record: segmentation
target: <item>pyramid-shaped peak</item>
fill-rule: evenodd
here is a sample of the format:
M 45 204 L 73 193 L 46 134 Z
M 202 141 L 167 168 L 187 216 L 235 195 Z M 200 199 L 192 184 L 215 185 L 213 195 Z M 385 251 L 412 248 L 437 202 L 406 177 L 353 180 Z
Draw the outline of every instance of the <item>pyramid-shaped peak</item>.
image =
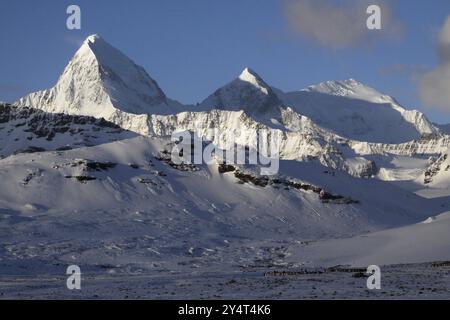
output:
M 250 85 L 250 86 L 267 95 L 272 91 L 270 87 L 253 69 L 246 67 L 239 76 L 234 82 L 238 85 L 242 85 L 243 84 L 246 86 Z
M 250 68 L 246 67 L 241 73 L 238 78 L 243 81 L 249 82 L 255 84 L 264 84 L 266 85 L 262 78 L 253 70 Z
M 237 111 L 235 110 L 243 110 L 251 114 L 259 113 L 260 114 L 273 114 L 279 111 L 278 108 L 282 103 L 268 84 L 264 82 L 260 76 L 254 71 L 247 66 L 235 80 L 218 89 L 211 95 L 204 100 L 201 104 L 203 106 L 214 108 Z
M 165 95 L 154 80 L 150 77 L 144 69 L 135 63 L 121 51 L 110 44 L 97 34 L 94 34 L 87 37 L 82 45 L 75 55 L 69 66 L 78 65 L 86 70 L 99 65 L 102 79 L 106 84 L 111 86 L 111 92 L 117 92 L 119 85 L 128 91 L 129 88 L 135 93 L 129 92 L 129 96 L 143 96 L 141 95 L 156 97 L 161 101 L 165 99 Z M 68 71 L 73 71 L 73 67 L 69 67 Z
M 118 50 L 105 41 L 100 35 L 96 34 L 92 34 L 87 37 L 86 38 L 77 52 L 82 53 L 80 54 L 91 52 L 95 54 L 96 52 L 100 50 L 113 51 L 118 51 Z M 106 49 L 99 49 L 102 47 Z
M 259 75 L 252 69 L 248 67 L 247 67 L 241 72 L 240 77 L 259 77 Z
M 123 64 L 124 61 L 130 62 L 131 60 L 119 50 L 110 44 L 97 34 L 92 34 L 85 39 L 82 45 L 79 49 L 77 53 L 84 53 L 88 51 L 92 52 L 97 58 L 107 58 L 105 59 L 111 58 L 114 56 L 116 60 L 119 58 Z
M 39 108 L 55 113 L 63 113 L 85 115 L 105 118 L 114 122 L 117 112 L 122 112 L 136 114 L 171 114 L 180 104 L 167 98 L 159 86 L 142 67 L 136 64 L 122 52 L 104 40 L 97 33 L 87 37 L 64 70 L 55 87 L 48 90 L 35 93 L 21 99 L 18 104 Z

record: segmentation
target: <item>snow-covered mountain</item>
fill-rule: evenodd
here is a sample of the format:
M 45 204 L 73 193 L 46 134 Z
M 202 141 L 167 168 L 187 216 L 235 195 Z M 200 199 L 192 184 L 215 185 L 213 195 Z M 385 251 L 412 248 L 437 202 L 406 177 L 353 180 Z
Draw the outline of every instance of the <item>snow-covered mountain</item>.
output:
M 396 252 L 413 242 L 415 232 L 423 232 L 421 249 L 430 251 L 434 244 L 449 240 L 443 231 L 448 225 L 448 217 L 440 215 L 449 210 L 450 165 L 449 160 L 450 137 L 434 125 L 421 112 L 406 110 L 393 99 L 355 80 L 329 81 L 295 92 L 286 93 L 269 85 L 253 70 L 246 68 L 238 77 L 216 91 L 197 106 L 184 106 L 166 97 L 160 87 L 144 70 L 95 34 L 87 38 L 65 69 L 54 88 L 25 96 L 13 105 L 0 103 L 0 274 L 17 275 L 17 270 L 30 274 L 59 272 L 60 266 L 76 263 L 95 276 L 116 273 L 127 275 L 144 274 L 157 277 L 164 271 L 190 275 L 213 270 L 233 274 L 277 267 L 296 268 L 306 265 L 328 265 L 332 263 L 365 263 L 375 256 L 381 263 L 418 262 L 447 257 L 447 245 L 441 245 L 438 252 L 425 255 L 408 246 L 401 259 L 396 260 Z M 173 132 L 194 131 L 200 136 L 207 137 L 211 128 L 224 132 L 239 131 L 240 135 L 232 141 L 221 135 L 209 138 L 214 145 L 225 150 L 237 144 L 255 148 L 254 130 L 265 129 L 280 136 L 280 170 L 275 176 L 261 176 L 257 166 L 224 164 L 219 158 L 208 164 L 173 163 L 170 149 L 175 145 L 169 138 Z M 384 247 L 366 256 L 367 249 L 374 243 Z M 428 227 L 418 224 L 424 221 L 440 221 Z
M 182 106 L 167 98 L 157 84 L 144 70 L 95 34 L 87 38 L 67 67 L 54 88 L 29 95 L 19 100 L 15 106 L 28 106 L 51 112 L 101 117 L 125 129 L 141 134 L 158 136 L 167 135 L 180 130 L 191 130 L 204 135 L 209 128 L 218 127 L 224 132 L 238 130 L 242 133 L 239 143 L 249 143 L 256 128 L 263 128 L 281 133 L 283 145 L 279 155 L 284 159 L 303 161 L 315 160 L 331 168 L 344 170 L 355 176 L 373 176 L 382 165 L 379 160 L 367 159 L 367 155 L 378 154 L 399 154 L 412 156 L 417 153 L 436 155 L 450 147 L 450 141 L 419 112 L 405 110 L 391 98 L 354 80 L 325 82 L 298 92 L 285 93 L 268 85 L 255 71 L 247 68 L 233 81 L 218 89 L 198 106 Z M 214 143 L 221 147 L 227 148 L 228 141 L 215 139 Z
M 211 95 L 204 100 L 200 105 L 204 107 L 234 111 L 244 110 L 248 114 L 258 116 L 276 114 L 282 103 L 271 87 L 254 71 L 249 68 L 245 68 L 237 78 L 228 84 L 218 89 Z
M 424 114 L 415 110 L 406 110 L 396 102 L 393 98 L 383 94 L 355 80 L 351 79 L 343 81 L 329 81 L 312 86 L 300 91 L 286 93 L 278 92 L 285 105 L 291 106 L 299 113 L 308 117 L 318 125 L 349 139 L 371 142 L 386 143 L 399 143 L 408 141 L 432 134 L 439 134 L 439 130 L 428 120 Z
M 50 113 L 37 109 L 26 107 L 15 107 L 8 104 L 0 104 L 0 158 L 6 157 L 20 153 L 32 153 L 50 151 L 66 150 L 88 146 L 92 146 L 133 137 L 138 134 L 124 130 L 118 126 L 101 118 L 85 116 L 71 115 L 63 113 Z
M 450 185 L 450 148 L 447 152 L 443 153 L 438 157 L 432 158 L 429 165 L 423 173 L 422 179 L 424 184 L 426 184 L 430 187 L 434 187 L 439 186 L 447 189 Z
M 242 110 L 256 120 L 279 129 L 279 124 L 290 131 L 304 128 L 303 124 L 299 127 L 298 119 L 302 119 L 302 123 L 306 123 L 308 118 L 320 127 L 342 137 L 361 141 L 387 143 L 396 143 L 409 141 L 426 135 L 439 134 L 439 130 L 429 122 L 422 113 L 403 109 L 393 98 L 382 94 L 354 80 L 325 82 L 298 92 L 285 93 L 268 85 L 255 71 L 247 68 L 233 81 L 218 89 L 201 103 L 199 108 L 183 107 L 178 103 L 167 98 L 156 82 L 147 74 L 143 68 L 135 64 L 121 52 L 96 35 L 88 37 L 67 66 L 56 85 L 51 89 L 33 93 L 19 100 L 16 105 L 38 108 L 48 112 L 52 112 L 102 117 L 126 129 L 143 134 L 147 134 L 155 131 L 151 126 L 151 115 L 170 115 L 185 111 L 207 110 L 215 109 L 238 112 Z M 288 107 L 289 118 L 280 114 Z
M 145 130 L 147 114 L 169 114 L 176 113 L 181 105 L 167 97 L 157 84 L 142 67 L 137 65 L 117 49 L 112 46 L 97 35 L 92 35 L 87 38 L 71 60 L 60 77 L 56 85 L 50 89 L 33 93 L 19 100 L 15 105 L 37 108 L 52 113 L 64 113 L 74 115 L 80 115 L 100 117 L 117 124 L 127 129 L 138 131 Z

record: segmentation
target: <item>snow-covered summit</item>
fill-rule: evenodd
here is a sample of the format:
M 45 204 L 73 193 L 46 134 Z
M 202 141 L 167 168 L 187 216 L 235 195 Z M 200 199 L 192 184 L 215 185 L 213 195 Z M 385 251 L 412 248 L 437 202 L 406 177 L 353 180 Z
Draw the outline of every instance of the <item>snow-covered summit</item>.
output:
M 94 43 L 95 41 L 102 40 L 100 36 L 101 35 L 95 34 L 91 34 L 93 35 L 89 35 L 85 40 L 84 43 L 89 42 Z
M 401 143 L 429 135 L 437 135 L 441 132 L 428 120 L 424 114 L 416 110 L 408 110 L 402 107 L 395 99 L 376 90 L 354 79 L 337 81 L 328 81 L 310 86 L 302 90 L 288 93 L 276 92 L 285 105 L 293 107 L 297 112 L 308 117 L 321 127 L 332 131 L 342 136 L 360 141 L 390 143 Z
M 368 86 L 354 79 L 351 78 L 347 80 L 339 80 L 327 81 L 320 83 L 316 85 L 312 85 L 301 91 L 313 92 L 330 95 L 359 99 L 376 103 L 388 103 L 393 102 L 393 99 L 390 97 L 381 93 L 375 89 Z
M 276 94 L 272 89 L 256 72 L 249 68 L 245 68 L 242 72 L 236 79 L 224 86 L 218 89 L 211 95 L 204 100 L 201 105 L 206 107 L 213 108 L 230 110 L 234 111 L 239 110 L 243 110 L 250 114 L 260 114 L 277 112 L 282 103 Z
M 111 89 L 111 94 L 119 88 L 111 87 L 121 80 L 127 86 L 121 89 L 129 89 L 134 91 L 144 100 L 142 104 L 133 109 L 128 111 L 135 113 L 141 113 L 151 111 L 146 105 L 152 106 L 167 103 L 165 95 L 156 82 L 148 75 L 144 69 L 136 64 L 121 52 L 102 39 L 99 35 L 95 34 L 88 37 L 78 51 L 79 55 L 78 59 L 88 61 L 91 54 L 95 56 L 94 58 L 104 76 L 109 78 Z
M 246 67 L 239 76 L 238 78 L 242 81 L 247 82 L 251 84 L 255 87 L 261 90 L 264 94 L 268 94 L 268 90 L 267 88 L 269 87 L 264 81 L 256 72 L 251 69 L 247 67 Z
M 53 88 L 31 94 L 19 100 L 16 105 L 38 108 L 47 112 L 94 116 L 101 117 L 122 125 L 124 117 L 129 117 L 135 114 L 168 114 L 176 112 L 179 103 L 168 99 L 155 81 L 147 73 L 142 67 L 137 65 L 120 51 L 109 44 L 98 35 L 90 35 L 83 43 L 69 63 Z

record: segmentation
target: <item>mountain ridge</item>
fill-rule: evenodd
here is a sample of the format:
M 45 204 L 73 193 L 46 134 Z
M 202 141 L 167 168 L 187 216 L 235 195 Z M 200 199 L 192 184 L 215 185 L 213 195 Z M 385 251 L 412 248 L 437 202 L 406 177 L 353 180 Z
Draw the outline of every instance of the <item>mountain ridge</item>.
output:
M 267 113 L 271 115 L 278 113 L 278 108 L 283 105 L 281 101 L 269 85 L 254 71 L 250 68 L 246 67 L 237 78 L 222 87 L 218 88 L 215 92 L 203 100 L 199 105 L 208 108 L 214 108 L 232 111 L 236 111 L 243 110 L 249 114 L 260 116 Z
M 244 111 L 257 120 L 274 127 L 281 125 L 282 118 L 281 109 L 289 107 L 302 116 L 306 116 L 318 125 L 339 135 L 351 139 L 370 142 L 393 143 L 404 142 L 419 138 L 423 135 L 440 134 L 440 130 L 431 123 L 423 113 L 413 110 L 406 110 L 392 98 L 353 79 L 338 81 L 328 81 L 313 85 L 299 91 L 285 93 L 268 85 L 255 71 L 246 67 L 239 76 L 204 99 L 197 107 L 184 105 L 168 98 L 155 80 L 151 78 L 145 70 L 97 35 L 90 35 L 83 43 L 69 63 L 53 88 L 30 94 L 20 99 L 14 105 L 42 109 L 47 112 L 61 112 L 71 114 L 102 117 L 123 127 L 144 134 L 152 131 L 149 127 L 150 115 L 169 115 L 181 112 L 204 111 L 215 109 L 230 111 Z M 334 108 L 330 115 L 330 106 Z
M 17 101 L 16 106 L 29 106 L 49 112 L 58 112 L 102 118 L 123 128 L 143 135 L 162 136 L 181 130 L 193 130 L 205 135 L 209 128 L 219 128 L 224 132 L 240 130 L 242 134 L 239 143 L 251 142 L 252 132 L 259 127 L 281 133 L 282 139 L 280 155 L 283 159 L 300 160 L 315 159 L 321 163 L 334 169 L 341 169 L 355 176 L 374 176 L 378 169 L 372 160 L 366 159 L 367 155 L 387 153 L 397 154 L 412 153 L 419 150 L 432 154 L 438 154 L 448 143 L 439 130 L 430 123 L 423 113 L 404 109 L 392 98 L 353 79 L 320 83 L 299 91 L 286 93 L 269 85 L 253 70 L 247 67 L 235 79 L 218 89 L 197 106 L 190 106 L 172 103 L 155 81 L 140 67 L 97 35 L 88 37 L 69 63 L 56 86 L 51 89 L 32 94 Z M 213 142 L 221 147 L 227 147 L 229 143 L 224 137 Z M 422 137 L 435 137 L 436 140 L 422 141 Z

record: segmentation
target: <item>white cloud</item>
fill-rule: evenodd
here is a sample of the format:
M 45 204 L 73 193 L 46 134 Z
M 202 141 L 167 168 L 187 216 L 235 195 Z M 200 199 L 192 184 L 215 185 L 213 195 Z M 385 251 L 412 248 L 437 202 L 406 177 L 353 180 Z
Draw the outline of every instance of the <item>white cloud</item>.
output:
M 356 1 L 342 0 L 338 1 L 334 0 L 284 0 L 284 6 L 285 16 L 292 31 L 301 36 L 315 41 L 324 46 L 334 49 L 359 46 L 367 43 L 371 41 L 376 37 L 382 35 L 389 35 L 389 36 L 401 34 L 402 26 L 398 19 L 394 17 L 392 9 L 387 0 L 368 0 Z M 380 6 L 381 10 L 381 17 L 382 29 L 374 31 L 367 28 L 366 23 L 369 16 L 366 12 L 367 8 L 370 4 L 376 4 Z

